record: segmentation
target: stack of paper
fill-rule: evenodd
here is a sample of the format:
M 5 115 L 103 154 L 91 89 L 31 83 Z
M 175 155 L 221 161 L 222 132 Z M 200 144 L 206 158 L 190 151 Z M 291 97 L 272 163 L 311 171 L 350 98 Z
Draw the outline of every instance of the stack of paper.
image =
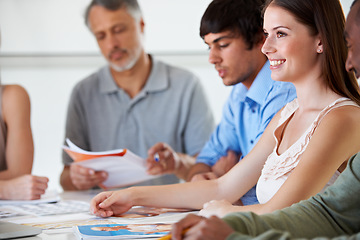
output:
M 76 164 L 99 171 L 106 171 L 108 174 L 108 179 L 99 186 L 105 189 L 114 188 L 127 186 L 154 178 L 155 177 L 146 173 L 146 160 L 138 156 L 127 149 L 119 149 L 110 151 L 96 152 L 87 151 L 80 148 L 67 139 L 66 141 L 69 146 L 63 146 L 64 151 L 73 159 Z
M 119 216 L 116 216 L 105 219 L 103 221 L 111 219 L 113 223 L 100 222 L 95 224 L 82 224 L 73 227 L 73 230 L 78 239 L 97 239 L 101 240 L 112 239 L 141 239 L 155 237 L 161 237 L 168 234 L 171 230 L 171 227 L 173 223 L 177 222 L 191 212 L 197 215 L 198 211 L 193 211 L 189 209 L 181 209 L 163 208 L 149 207 L 135 206 L 125 213 Z

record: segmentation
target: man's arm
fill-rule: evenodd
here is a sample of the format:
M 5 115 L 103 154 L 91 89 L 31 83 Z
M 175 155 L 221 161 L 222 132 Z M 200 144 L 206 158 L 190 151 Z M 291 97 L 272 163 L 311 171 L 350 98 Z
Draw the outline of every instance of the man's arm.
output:
M 195 181 L 200 180 L 200 177 L 201 175 L 203 179 L 201 180 L 205 180 L 205 176 L 202 174 L 206 174 L 210 172 L 211 172 L 211 167 L 208 165 L 204 163 L 196 163 L 190 168 L 186 177 L 186 181 Z M 197 176 L 199 177 L 194 177 Z
M 329 187 L 322 193 L 284 209 L 260 216 L 253 213 L 235 213 L 227 215 L 224 219 L 234 230 L 238 232 L 255 236 L 262 234 L 271 229 L 289 232 L 293 238 L 312 238 L 320 236 L 334 237 L 346 234 L 352 234 L 360 232 L 360 206 L 359 208 L 360 194 L 354 194 L 360 191 L 360 154 L 358 153 L 351 158 L 346 168 L 333 185 Z
M 220 157 L 218 161 L 211 167 L 208 165 L 204 163 L 198 163 L 193 166 L 189 171 L 188 175 L 187 176 L 187 181 L 192 181 L 207 180 L 214 179 L 220 177 L 230 170 L 231 168 L 235 166 L 238 161 L 239 161 L 240 155 L 233 151 L 229 150 L 226 156 L 224 156 Z
M 257 240 L 270 240 L 275 239 L 288 240 L 295 239 L 289 232 L 272 229 L 265 232 L 259 235 L 260 236 L 245 235 L 241 233 L 235 232 L 228 236 L 227 240 Z M 313 238 L 300 238 L 303 240 L 307 239 L 318 240 L 360 240 L 360 233 L 356 233 L 358 234 L 348 235 L 344 234 L 344 235 L 333 237 L 318 236 Z
M 102 171 L 97 172 L 92 169 L 87 168 L 72 164 L 74 162 L 67 153 L 63 150 L 62 157 L 64 168 L 60 177 L 60 183 L 64 190 L 86 190 L 95 187 L 107 179 L 107 173 Z M 88 137 L 88 133 L 86 129 L 86 120 L 85 107 L 83 104 L 84 99 L 81 98 L 81 82 L 75 86 L 72 92 L 69 103 L 68 107 L 65 131 L 65 139 L 68 138 L 78 146 L 84 149 L 89 149 L 87 142 Z
M 189 84 L 186 88 L 186 94 L 184 94 L 183 107 L 183 113 L 186 120 L 186 125 L 182 130 L 182 134 L 183 150 L 176 150 L 187 154 L 190 156 L 194 156 L 198 154 L 208 140 L 214 129 L 215 123 L 212 111 L 207 99 L 205 92 L 201 84 L 199 79 L 193 76 L 193 84 Z
M 198 179 L 202 180 L 206 178 L 215 178 L 217 173 L 221 171 L 220 169 L 216 169 L 215 174 L 213 171 L 216 167 L 213 170 L 212 167 L 216 165 L 217 161 L 223 157 L 226 157 L 229 150 L 237 153 L 241 153 L 240 145 L 236 130 L 237 129 L 235 117 L 238 111 L 235 110 L 239 109 L 239 104 L 237 98 L 237 92 L 234 87 L 223 108 L 222 117 L 221 121 L 213 132 L 210 138 L 206 143 L 199 154 L 196 160 L 196 164 L 191 168 L 187 177 L 188 182 L 197 174 L 205 174 L 205 176 Z
M 71 180 L 70 173 L 70 166 L 64 166 L 63 170 L 60 177 L 60 183 L 63 189 L 66 191 L 78 190 L 73 184 Z

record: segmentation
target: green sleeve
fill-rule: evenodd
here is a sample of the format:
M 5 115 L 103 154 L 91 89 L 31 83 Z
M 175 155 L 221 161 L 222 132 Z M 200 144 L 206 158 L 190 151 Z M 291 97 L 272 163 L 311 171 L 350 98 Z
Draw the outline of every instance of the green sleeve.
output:
M 226 240 L 251 240 L 249 239 L 256 240 L 268 240 L 272 239 L 283 240 L 296 240 L 292 237 L 291 236 L 289 232 L 285 232 L 277 230 L 269 230 L 260 235 L 255 237 L 247 235 L 242 234 L 237 232 L 230 235 Z M 358 233 L 350 236 L 348 235 L 344 235 L 333 238 L 323 237 L 318 237 L 311 239 L 314 240 L 360 240 L 360 233 Z M 305 238 L 295 238 L 300 240 L 301 239 L 305 240 Z
M 329 238 L 345 235 L 352 235 L 360 232 L 360 208 L 359 204 L 360 200 L 360 153 L 350 159 L 347 167 L 334 184 L 326 189 L 326 191 L 315 196 L 309 199 L 293 205 L 287 208 L 273 212 L 274 213 L 259 216 L 253 213 L 235 213 L 225 216 L 224 221 L 228 223 L 236 232 L 245 234 L 251 236 L 258 236 L 274 229 L 278 231 L 291 233 L 290 238 L 305 238 L 309 239 L 321 236 Z M 240 238 L 234 238 L 230 237 L 229 239 L 242 239 Z

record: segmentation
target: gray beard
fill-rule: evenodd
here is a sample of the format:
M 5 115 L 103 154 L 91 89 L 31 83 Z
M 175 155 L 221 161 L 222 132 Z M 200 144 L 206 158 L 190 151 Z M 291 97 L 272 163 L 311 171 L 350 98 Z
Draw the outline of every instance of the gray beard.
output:
M 119 66 L 113 63 L 109 62 L 109 64 L 113 70 L 117 72 L 121 72 L 129 70 L 134 67 L 134 66 L 139 59 L 141 55 L 142 52 L 139 48 L 135 53 L 134 59 L 133 57 L 127 64 L 123 66 Z
M 121 72 L 131 69 L 135 64 L 137 60 L 138 59 L 134 59 L 131 61 L 126 65 L 124 66 L 119 66 L 113 63 L 109 62 L 109 64 L 113 70 L 117 72 Z

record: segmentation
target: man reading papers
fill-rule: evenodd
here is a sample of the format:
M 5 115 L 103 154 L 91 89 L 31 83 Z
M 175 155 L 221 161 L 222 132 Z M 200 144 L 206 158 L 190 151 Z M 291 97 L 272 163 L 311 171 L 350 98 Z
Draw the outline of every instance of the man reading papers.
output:
M 146 160 L 138 156 L 127 149 L 119 149 L 110 151 L 94 152 L 86 151 L 78 147 L 68 139 L 66 139 L 67 146 L 63 146 L 64 151 L 75 161 L 75 165 L 98 171 L 106 171 L 109 177 L 103 182 L 99 186 L 105 189 L 125 186 L 154 178 L 154 177 L 146 173 Z
M 205 95 L 198 79 L 190 72 L 166 64 L 156 59 L 145 52 L 143 44 L 143 39 L 145 24 L 142 17 L 141 11 L 136 0 L 93 0 L 87 9 L 85 17 L 86 23 L 96 39 L 100 49 L 109 64 L 76 85 L 72 93 L 68 109 L 65 137 L 70 139 L 78 146 L 89 151 L 103 151 L 124 148 L 129 149 L 143 158 L 147 158 L 147 150 L 157 142 L 166 142 L 176 151 L 185 153 L 193 156 L 197 155 L 213 130 L 214 120 Z M 73 160 L 64 153 L 63 157 L 64 169 L 61 175 L 61 185 L 66 190 L 84 190 L 92 188 L 104 182 L 108 177 L 108 173 L 104 171 L 97 171 L 71 164 Z M 174 175 L 170 181 L 169 175 L 157 183 L 168 183 L 177 181 Z

